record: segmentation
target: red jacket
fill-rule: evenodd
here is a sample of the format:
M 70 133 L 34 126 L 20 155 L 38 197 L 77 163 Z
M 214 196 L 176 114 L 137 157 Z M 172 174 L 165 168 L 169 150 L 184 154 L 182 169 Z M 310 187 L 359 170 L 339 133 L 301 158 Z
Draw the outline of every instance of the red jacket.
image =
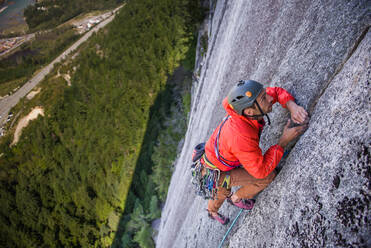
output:
M 283 156 L 284 150 L 280 145 L 274 145 L 269 148 L 264 155 L 263 155 L 259 145 L 260 136 L 265 124 L 264 120 L 259 121 L 246 118 L 246 117 L 239 115 L 229 106 L 227 98 L 223 99 L 223 106 L 230 117 L 224 124 L 221 130 L 219 138 L 219 154 L 224 158 L 230 161 L 234 161 L 241 164 L 249 174 L 259 179 L 264 178 L 271 173 L 278 164 Z M 222 171 L 228 171 L 234 169 L 222 164 L 217 158 L 215 152 L 215 142 L 220 126 L 223 122 L 215 129 L 215 130 L 206 144 L 205 151 L 207 159 Z M 285 90 L 278 87 L 268 87 L 265 92 L 274 98 L 274 103 L 279 102 L 286 109 L 286 102 L 295 98 Z

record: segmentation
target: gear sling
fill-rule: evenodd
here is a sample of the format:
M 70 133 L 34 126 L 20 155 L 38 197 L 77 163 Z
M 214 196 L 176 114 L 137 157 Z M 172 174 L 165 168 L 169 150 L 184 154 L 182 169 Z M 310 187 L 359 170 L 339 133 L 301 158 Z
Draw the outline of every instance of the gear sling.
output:
M 205 152 L 205 143 L 199 143 L 194 149 L 192 157 L 193 162 L 191 166 L 192 178 L 192 183 L 194 186 L 196 194 L 201 196 L 205 199 L 210 199 L 214 200 L 216 197 L 217 189 L 221 171 L 207 159 Z M 224 158 L 219 152 L 219 141 L 221 130 L 225 123 L 230 117 L 229 115 L 224 118 L 222 123 L 219 128 L 218 133 L 214 145 L 214 150 L 217 158 L 219 162 L 228 167 L 233 168 L 237 168 L 241 166 L 240 161 L 231 161 Z M 222 183 L 222 187 L 229 188 L 230 183 L 230 179 L 229 172 L 225 172 L 227 173 Z M 202 173 L 204 168 L 206 170 L 203 176 Z

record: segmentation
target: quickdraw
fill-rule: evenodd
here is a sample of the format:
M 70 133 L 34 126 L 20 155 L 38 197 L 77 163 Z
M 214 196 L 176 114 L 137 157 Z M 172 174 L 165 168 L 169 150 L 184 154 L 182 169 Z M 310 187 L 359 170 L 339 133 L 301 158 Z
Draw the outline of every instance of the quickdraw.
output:
M 217 183 L 219 182 L 220 174 L 220 170 L 218 169 L 210 169 L 203 166 L 200 160 L 198 160 L 192 164 L 191 169 L 192 174 L 192 178 L 191 182 L 195 189 L 196 194 L 203 197 L 205 199 L 216 199 L 217 191 Z M 205 169 L 205 173 L 203 176 L 202 173 L 203 169 Z
M 201 163 L 203 162 L 208 168 L 213 170 L 218 169 L 215 165 L 214 165 L 207 159 L 206 154 L 203 154 L 201 161 Z M 221 186 L 225 188 L 230 189 L 230 173 L 231 172 L 227 171 L 223 181 L 221 184 Z

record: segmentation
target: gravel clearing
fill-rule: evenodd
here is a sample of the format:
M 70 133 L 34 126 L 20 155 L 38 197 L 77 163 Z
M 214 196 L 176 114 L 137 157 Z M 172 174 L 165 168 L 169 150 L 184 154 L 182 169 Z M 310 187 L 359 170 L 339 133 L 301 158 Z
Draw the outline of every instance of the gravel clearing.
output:
M 13 143 L 12 141 L 11 146 L 15 145 L 18 142 L 22 132 L 22 129 L 26 127 L 29 123 L 32 120 L 36 119 L 39 115 L 44 116 L 44 109 L 41 107 L 34 107 L 29 114 L 21 119 L 18 124 L 15 131 L 14 136 Z

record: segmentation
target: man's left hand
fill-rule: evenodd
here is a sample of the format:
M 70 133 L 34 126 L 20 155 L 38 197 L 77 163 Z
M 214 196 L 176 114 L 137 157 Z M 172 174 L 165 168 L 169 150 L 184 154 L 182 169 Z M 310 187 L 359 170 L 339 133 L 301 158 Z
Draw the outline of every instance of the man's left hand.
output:
M 291 100 L 287 102 L 286 105 L 291 114 L 291 119 L 297 124 L 302 124 L 308 121 L 308 114 L 306 110 L 302 107 L 296 104 L 294 101 Z

